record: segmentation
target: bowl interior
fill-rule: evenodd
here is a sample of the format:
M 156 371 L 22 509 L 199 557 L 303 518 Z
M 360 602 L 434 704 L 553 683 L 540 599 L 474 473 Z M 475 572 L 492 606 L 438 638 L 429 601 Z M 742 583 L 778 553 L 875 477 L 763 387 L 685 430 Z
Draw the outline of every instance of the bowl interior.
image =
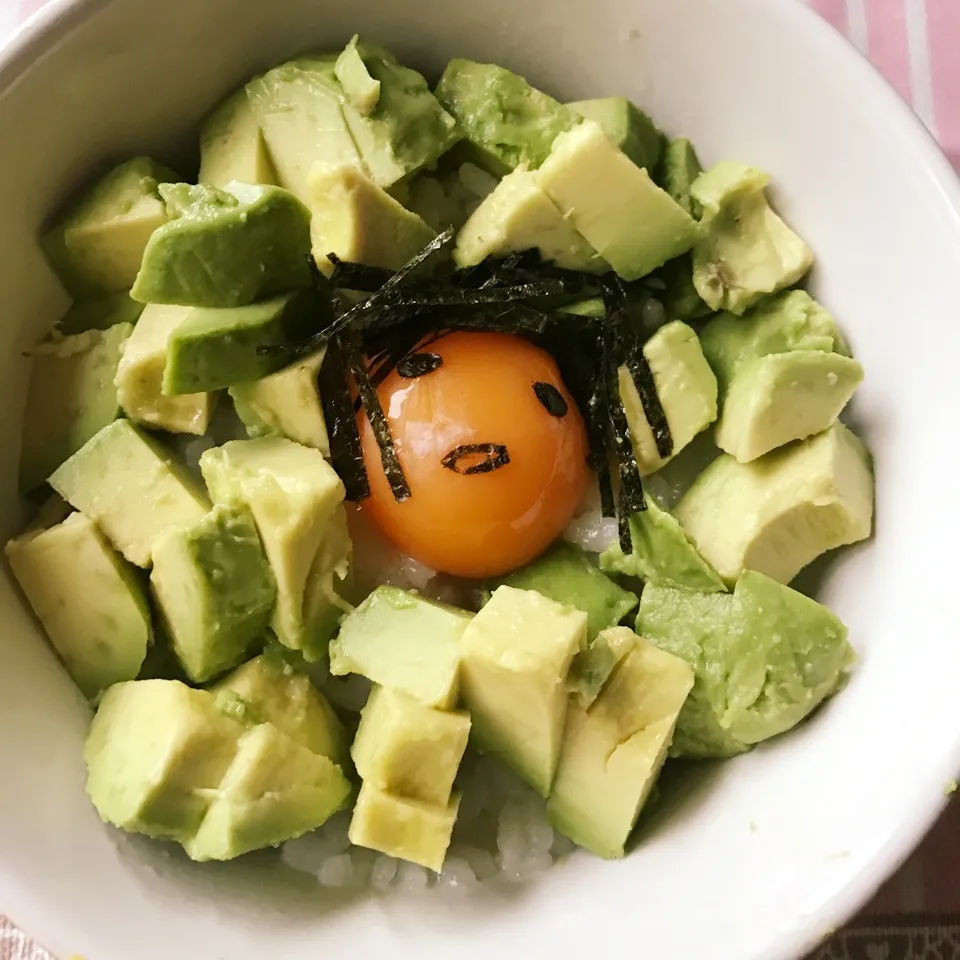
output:
M 960 382 L 953 369 L 960 245 L 957 189 L 950 170 L 907 111 L 861 61 L 799 4 L 751 0 L 558 0 L 537 6 L 515 0 L 425 1 L 413 7 L 370 0 L 166 0 L 161 14 L 152 0 L 89 0 L 55 5 L 0 58 L 0 292 L 7 320 L 0 329 L 0 434 L 7 452 L 0 475 L 0 516 L 7 534 L 20 522 L 14 486 L 26 366 L 20 354 L 66 304 L 34 242 L 39 226 L 68 191 L 109 160 L 145 151 L 171 162 L 190 163 L 194 123 L 218 98 L 257 69 L 309 47 L 335 47 L 357 30 L 434 75 L 451 55 L 497 61 L 565 99 L 620 93 L 645 106 L 668 132 L 693 137 L 705 160 L 740 159 L 772 172 L 779 209 L 819 255 L 812 290 L 838 316 L 868 374 L 851 415 L 876 456 L 878 524 L 874 541 L 831 562 L 818 592 L 848 624 L 861 659 L 849 689 L 800 730 L 730 764 L 682 774 L 632 856 L 616 864 L 577 855 L 508 898 L 338 898 L 280 868 L 275 855 L 254 856 L 234 865 L 197 867 L 165 849 L 102 828 L 84 796 L 81 745 L 88 713 L 4 579 L 0 578 L 0 765 L 6 784 L 0 796 L 0 904 L 55 952 L 101 960 L 281 956 L 296 960 L 324 951 L 365 956 L 387 949 L 396 957 L 571 956 L 634 939 L 658 959 L 771 960 L 798 955 L 864 899 L 927 826 L 960 759 L 960 717 L 954 691 L 960 648 L 954 641 L 953 562 L 960 512 L 951 484 L 953 412 L 960 408 Z

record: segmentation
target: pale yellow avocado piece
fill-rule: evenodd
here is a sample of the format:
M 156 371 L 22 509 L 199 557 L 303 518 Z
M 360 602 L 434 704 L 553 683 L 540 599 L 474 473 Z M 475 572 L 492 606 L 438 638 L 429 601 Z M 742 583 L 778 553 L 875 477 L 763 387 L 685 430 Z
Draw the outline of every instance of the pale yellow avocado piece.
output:
M 351 751 L 357 772 L 364 781 L 389 794 L 444 806 L 449 802 L 454 781 L 467 744 L 471 723 L 469 714 L 462 712 L 446 712 L 431 708 L 396 690 L 375 685 L 362 712 L 361 720 Z
M 344 597 L 350 593 L 350 578 L 353 550 L 345 506 L 341 504 L 335 508 L 307 578 L 304 600 L 305 641 L 302 653 L 308 661 L 328 660 L 329 643 L 337 633 L 342 618 L 355 608 Z
M 221 503 L 243 503 L 251 510 L 277 583 L 277 605 L 273 620 L 273 626 L 280 642 L 293 649 L 302 649 L 311 642 L 305 612 L 305 597 L 310 573 L 338 506 L 344 499 L 343 484 L 333 469 L 318 451 L 279 437 L 265 437 L 246 441 L 233 441 L 205 452 L 200 459 L 200 467 L 213 499 Z
M 349 840 L 356 845 L 379 851 L 393 857 L 416 863 L 437 872 L 441 871 L 457 815 L 460 799 L 456 794 L 446 806 L 430 804 L 414 799 L 395 797 L 365 782 L 360 790 L 349 829 Z
M 544 797 L 548 796 L 553 782 L 567 709 L 567 678 L 573 657 L 587 646 L 587 614 L 532 592 L 501 585 L 465 630 L 461 643 L 461 695 L 464 706 L 471 712 L 474 740 L 482 752 L 494 754 L 524 778 Z
M 699 476 L 678 505 L 674 513 L 689 537 L 730 587 L 744 570 L 754 570 L 787 585 L 803 567 L 828 550 L 860 541 L 871 535 L 875 487 L 868 453 L 859 439 L 839 421 L 831 429 L 807 440 L 787 446 L 745 464 L 724 453 Z
M 332 268 L 328 256 L 331 252 L 343 260 L 396 271 L 431 241 L 437 234 L 418 215 L 409 211 L 353 165 L 330 169 L 321 166 L 312 170 L 308 180 L 313 254 L 320 268 L 328 273 Z
M 668 261 L 688 251 L 701 236 L 700 228 L 690 215 L 652 181 L 647 171 L 637 166 L 607 137 L 596 122 L 585 120 L 572 129 L 559 135 L 554 142 L 550 155 L 535 174 L 536 182 L 593 249 L 625 280 L 634 280 L 645 276 Z
M 643 350 L 654 378 L 658 396 L 669 426 L 673 447 L 669 456 L 661 457 L 638 391 L 630 371 L 624 366 L 619 369 L 620 394 L 629 425 L 637 462 L 642 477 L 654 473 L 675 456 L 717 418 L 718 387 L 716 378 L 705 358 L 696 334 L 691 327 L 680 321 L 673 321 L 660 329 L 644 345 Z
M 92 698 L 115 683 L 136 678 L 153 638 L 147 598 L 132 568 L 116 553 L 89 519 L 76 512 L 54 526 L 27 534 L 6 544 L 6 555 L 14 575 L 68 672 L 86 696 Z
M 86 739 L 87 791 L 102 819 L 127 831 L 186 842 L 195 834 L 235 755 L 244 726 L 218 709 L 213 695 L 172 680 L 145 680 L 116 684 L 105 693 Z
M 240 736 L 236 755 L 221 783 L 210 794 L 211 802 L 197 833 L 183 844 L 189 856 L 196 861 L 229 860 L 251 851 L 280 844 L 319 827 L 331 816 L 346 806 L 353 788 L 340 769 L 329 758 L 313 753 L 268 722 L 253 727 Z
M 577 843 L 605 858 L 623 857 L 625 845 L 666 758 L 679 713 L 693 685 L 694 675 L 689 663 L 636 636 L 634 649 L 621 661 L 597 699 L 588 709 L 575 699 L 570 705 L 555 782 L 548 803 L 548 815 L 554 827 Z
M 577 231 L 537 184 L 536 174 L 521 167 L 503 178 L 491 193 L 483 200 L 458 233 L 454 259 L 458 267 L 465 268 L 476 265 L 489 256 L 503 256 L 512 252 L 536 248 L 546 260 L 566 269 L 598 272 L 608 271 L 610 267 Z
M 792 286 L 808 272 L 814 261 L 812 250 L 770 207 L 765 194 L 770 176 L 756 169 L 732 162 L 721 162 L 697 178 L 690 188 L 691 197 L 702 206 L 701 224 L 706 234 L 695 246 L 693 256 L 693 280 L 699 296 L 714 310 L 727 310 L 740 315 L 764 296 Z
M 100 431 L 50 477 L 50 484 L 63 498 L 93 521 L 127 560 L 142 568 L 150 566 L 153 546 L 157 538 L 169 528 L 199 522 L 211 507 L 201 487 L 167 448 L 127 420 L 117 420 Z
M 315 447 L 325 456 L 329 456 L 329 439 L 318 386 L 318 377 L 326 351 L 325 347 L 282 370 L 256 381 L 234 384 L 228 391 L 233 400 L 237 414 L 246 426 L 249 435 L 253 437 L 275 433 L 308 447 Z
M 752 361 L 739 368 L 728 389 L 716 429 L 715 438 L 717 446 L 741 462 L 749 462 L 793 440 L 804 439 L 828 429 L 837 419 L 863 379 L 863 368 L 859 362 L 836 353 L 797 350 L 786 353 L 769 355 Z
M 368 116 L 374 112 L 379 101 L 381 92 L 381 82 L 372 77 L 358 49 L 359 35 L 354 35 L 337 59 L 334 68 L 335 75 L 348 99 L 361 115 Z
M 164 396 L 161 388 L 167 356 L 167 346 L 171 335 L 193 312 L 194 308 L 174 305 L 147 304 L 125 346 L 116 373 L 115 384 L 120 405 L 129 418 L 151 428 L 202 436 L 208 429 L 215 403 L 214 394 L 208 393 Z
M 204 121 L 200 135 L 200 165 L 198 182 L 221 188 L 235 180 L 250 184 L 274 185 L 278 180 L 266 147 L 258 120 L 251 107 L 245 90 L 241 89 L 228 98 Z

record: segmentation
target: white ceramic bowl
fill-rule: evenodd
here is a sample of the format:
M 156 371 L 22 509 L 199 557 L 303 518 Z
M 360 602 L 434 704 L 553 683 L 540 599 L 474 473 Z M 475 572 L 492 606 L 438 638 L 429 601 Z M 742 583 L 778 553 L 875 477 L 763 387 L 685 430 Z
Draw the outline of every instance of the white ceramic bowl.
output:
M 371 0 L 57 0 L 0 54 L 0 434 L 5 452 L 0 473 L 0 507 L 6 534 L 16 526 L 15 476 L 25 365 L 19 354 L 64 304 L 35 243 L 38 227 L 56 202 L 106 160 L 147 151 L 175 161 L 202 112 L 253 71 L 310 46 L 335 47 L 357 30 L 431 72 L 455 55 L 503 62 L 565 99 L 622 92 L 642 103 L 671 132 L 692 136 L 706 159 L 740 158 L 773 172 L 781 210 L 817 251 L 815 291 L 840 318 L 868 374 L 855 405 L 855 421 L 877 455 L 877 538 L 832 564 L 821 595 L 847 622 L 862 659 L 848 689 L 802 729 L 719 769 L 704 770 L 625 861 L 610 864 L 579 854 L 506 900 L 477 896 L 453 907 L 446 898 L 338 900 L 284 872 L 269 855 L 226 866 L 196 866 L 147 843 L 121 837 L 101 825 L 84 797 L 81 749 L 88 713 L 5 582 L 0 582 L 0 907 L 62 957 L 77 953 L 91 960 L 338 957 L 457 958 L 609 956 L 623 949 L 661 960 L 776 960 L 798 956 L 847 917 L 906 855 L 944 803 L 944 789 L 960 766 L 956 558 L 960 529 L 953 437 L 960 400 L 956 327 L 960 319 L 960 191 L 948 166 L 909 111 L 844 43 L 793 0 L 422 0 L 417 4 Z

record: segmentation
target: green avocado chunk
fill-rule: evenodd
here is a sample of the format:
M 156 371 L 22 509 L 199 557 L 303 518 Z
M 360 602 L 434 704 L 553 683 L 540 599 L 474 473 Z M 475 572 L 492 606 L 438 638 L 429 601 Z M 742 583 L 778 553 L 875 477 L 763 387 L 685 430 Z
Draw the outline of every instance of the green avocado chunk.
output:
M 622 97 L 608 97 L 574 102 L 567 105 L 585 118 L 596 122 L 608 137 L 638 166 L 646 169 L 653 175 L 657 169 L 664 152 L 664 137 L 651 118 L 630 101 Z
M 335 62 L 334 73 L 344 91 L 349 102 L 364 116 L 370 115 L 375 109 L 380 98 L 381 82 L 373 78 L 364 62 L 358 47 L 359 36 L 355 34 Z
M 559 603 L 564 603 L 586 613 L 588 617 L 588 641 L 592 641 L 600 632 L 616 625 L 638 604 L 636 595 L 624 589 L 602 573 L 581 549 L 573 544 L 559 541 L 533 562 L 498 581 L 520 590 L 534 591 Z
M 690 215 L 696 219 L 700 219 L 702 210 L 697 200 L 692 196 L 691 189 L 693 184 L 702 173 L 703 169 L 692 143 L 686 138 L 678 138 L 669 141 L 663 153 L 663 161 L 661 177 L 663 189 Z
M 22 492 L 29 492 L 44 482 L 55 469 L 76 452 L 102 428 L 116 419 L 121 411 L 114 380 L 125 342 L 135 328 L 124 322 L 104 331 L 94 330 L 45 343 L 35 348 L 24 416 L 20 460 L 19 487 Z
M 292 194 L 273 186 L 243 184 L 233 180 L 224 191 L 207 185 L 171 184 L 159 187 L 171 220 L 150 237 L 130 295 L 140 302 L 210 307 L 235 307 L 310 284 L 310 271 L 307 259 L 310 249 L 309 212 Z
M 692 693 L 681 711 L 671 752 L 674 756 L 725 757 L 748 750 L 752 745 L 791 729 L 838 689 L 854 658 L 844 625 L 824 606 L 758 573 L 749 570 L 740 577 L 733 594 L 698 594 L 666 587 L 646 587 L 641 598 L 636 631 L 689 663 L 697 676 Z
M 105 331 L 121 323 L 136 324 L 145 306 L 132 299 L 127 292 L 121 292 L 96 300 L 74 304 L 56 324 L 56 332 L 65 337 L 93 330 Z
M 235 92 L 205 119 L 201 127 L 199 183 L 223 189 L 232 181 L 254 184 L 276 184 L 276 177 L 257 118 L 251 107 L 245 89 Z
M 464 136 L 474 148 L 476 162 L 496 176 L 502 176 L 521 165 L 534 170 L 545 161 L 557 136 L 581 123 L 578 113 L 531 86 L 524 78 L 500 66 L 454 58 L 447 66 L 436 89 L 436 95 L 442 105 L 452 114 Z
M 617 626 L 604 630 L 590 642 L 587 648 L 576 654 L 572 662 L 568 680 L 568 686 L 584 708 L 588 709 L 597 698 L 619 663 L 633 650 L 636 640 L 635 634 L 628 628 Z

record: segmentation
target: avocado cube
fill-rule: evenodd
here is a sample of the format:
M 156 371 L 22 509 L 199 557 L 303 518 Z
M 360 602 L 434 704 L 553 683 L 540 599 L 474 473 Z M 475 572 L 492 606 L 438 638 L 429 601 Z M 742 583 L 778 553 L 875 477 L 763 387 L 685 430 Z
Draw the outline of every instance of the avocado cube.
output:
M 794 285 L 808 272 L 813 263 L 813 253 L 804 241 L 771 209 L 765 194 L 770 176 L 753 168 L 730 162 L 721 162 L 696 179 L 691 188 L 691 196 L 703 209 L 701 224 L 705 232 L 693 252 L 694 283 L 700 296 L 713 310 L 727 310 L 740 316 L 763 297 Z
M 240 89 L 218 106 L 202 123 L 200 134 L 200 165 L 198 182 L 222 189 L 234 180 L 250 184 L 274 185 L 278 180 L 267 150 L 258 120 L 249 102 L 245 89 Z
M 638 166 L 647 169 L 652 175 L 656 172 L 664 151 L 664 137 L 649 116 L 624 97 L 608 97 L 569 103 L 569 107 L 585 118 L 597 123 L 610 140 Z
M 620 397 L 627 418 L 637 463 L 642 477 L 656 472 L 680 452 L 700 433 L 717 419 L 718 382 L 705 358 L 696 334 L 692 328 L 680 321 L 674 321 L 659 329 L 642 348 L 649 365 L 660 402 L 670 430 L 672 449 L 668 456 L 661 456 L 634 379 L 626 365 L 619 368 Z
M 310 250 L 309 211 L 291 194 L 275 186 L 246 184 L 233 180 L 224 191 L 207 185 L 167 184 L 158 188 L 172 218 L 150 237 L 130 295 L 140 302 L 209 307 L 238 307 L 310 284 L 310 269 L 306 258 Z
M 330 644 L 330 672 L 336 676 L 358 673 L 381 685 L 401 691 L 429 706 L 445 709 L 452 708 L 457 701 L 461 639 L 473 616 L 468 612 L 426 599 L 395 587 L 380 586 L 366 600 L 343 620 L 338 637 Z
M 707 593 L 724 591 L 726 587 L 719 575 L 701 555 L 676 518 L 658 505 L 653 497 L 647 496 L 646 510 L 632 514 L 629 521 L 632 549 L 630 555 L 625 555 L 618 542 L 613 544 L 600 556 L 600 568 L 605 571 L 640 578 L 648 584 L 670 586 Z
M 308 177 L 309 201 L 313 255 L 321 269 L 328 273 L 333 270 L 328 254 L 334 254 L 343 260 L 396 271 L 432 241 L 437 234 L 420 217 L 405 208 L 355 167 L 341 167 L 336 169 L 317 168 Z
M 42 344 L 33 351 L 33 361 L 23 423 L 19 483 L 21 492 L 29 492 L 42 484 L 57 467 L 76 452 L 101 429 L 116 419 L 120 412 L 116 388 L 113 383 L 125 344 L 134 328 L 130 324 L 120 324 L 103 332 L 94 330 Z
M 353 610 L 353 606 L 343 598 L 350 593 L 350 568 L 353 550 L 345 507 L 341 503 L 335 509 L 327 526 L 307 578 L 303 602 L 305 639 L 302 652 L 306 660 L 313 662 L 329 660 L 329 643 L 338 632 L 342 618 Z
M 152 591 L 168 631 L 173 649 L 191 682 L 202 683 L 236 665 L 266 629 L 276 600 L 276 587 L 253 520 L 247 510 L 218 505 L 200 521 L 187 527 L 169 529 L 158 537 L 153 548 L 153 566 L 150 579 Z
M 319 390 L 319 375 L 326 351 L 325 347 L 281 370 L 258 380 L 232 384 L 229 390 L 237 415 L 246 427 L 249 436 L 256 437 L 275 434 L 320 451 L 325 456 L 329 456 L 329 438 Z
M 456 794 L 447 806 L 436 805 L 413 799 L 396 797 L 382 791 L 365 782 L 359 792 L 349 830 L 349 840 L 356 845 L 379 851 L 393 857 L 416 863 L 437 872 L 441 871 L 457 815 L 460 797 Z
M 664 763 L 680 711 L 694 683 L 694 674 L 687 662 L 636 636 L 634 649 L 619 663 L 607 685 L 589 708 L 574 700 L 570 706 L 555 783 L 548 804 L 548 815 L 554 827 L 580 845 L 605 858 L 623 857 L 630 833 Z
M 169 305 L 147 304 L 126 345 L 116 371 L 115 384 L 120 404 L 127 417 L 150 428 L 201 436 L 208 430 L 216 399 L 207 392 L 174 396 L 164 395 L 162 388 L 170 341 L 175 330 L 190 317 L 193 308 Z
M 694 147 L 688 139 L 678 138 L 670 141 L 667 145 L 663 155 L 662 185 L 665 191 L 689 214 L 696 219 L 700 218 L 702 211 L 700 206 L 691 194 L 692 185 L 703 171 Z
M 362 57 L 358 44 L 359 36 L 355 34 L 335 62 L 334 72 L 349 102 L 353 106 L 365 117 L 373 113 L 379 101 L 382 83 L 372 77 Z
M 588 614 L 529 591 L 501 585 L 465 630 L 461 644 L 462 654 L 461 681 L 463 702 L 472 716 L 474 740 L 481 751 L 495 755 L 526 780 L 544 797 L 549 795 L 555 772 L 567 709 L 566 679 L 574 656 L 586 646 Z
M 509 253 L 537 248 L 544 259 L 566 269 L 601 273 L 609 270 L 609 266 L 574 228 L 539 187 L 533 173 L 524 169 L 519 169 L 504 177 L 491 193 L 483 200 L 458 233 L 454 259 L 460 269 L 476 265 L 489 256 L 504 256 Z
M 56 325 L 56 332 L 64 337 L 95 330 L 106 331 L 120 324 L 136 324 L 145 306 L 133 300 L 127 292 L 120 292 L 100 299 L 73 304 Z
M 252 513 L 277 584 L 277 604 L 272 623 L 279 640 L 291 649 L 300 650 L 311 644 L 310 624 L 306 611 L 307 591 L 310 575 L 344 496 L 343 483 L 319 452 L 280 437 L 265 437 L 246 441 L 233 441 L 205 452 L 200 459 L 201 470 L 214 502 L 230 505 L 245 505 Z
M 171 680 L 145 680 L 115 684 L 104 695 L 85 742 L 88 793 L 102 820 L 127 831 L 186 842 L 196 833 L 237 751 L 238 739 L 244 731 L 243 725 L 217 709 L 214 695 Z
M 339 768 L 328 758 L 311 752 L 268 722 L 251 728 L 240 736 L 235 757 L 221 782 L 196 834 L 184 844 L 188 854 L 195 861 L 229 860 L 254 850 L 277 845 L 315 829 L 348 804 L 353 788 Z
M 455 777 L 467 744 L 471 721 L 468 713 L 442 711 L 431 708 L 399 691 L 384 687 L 374 687 L 362 712 L 361 720 L 351 751 L 357 771 L 363 781 L 388 794 L 441 806 L 449 802 Z
M 616 625 L 637 605 L 638 599 L 632 592 L 624 589 L 602 573 L 579 547 L 564 541 L 559 541 L 533 562 L 503 578 L 502 583 L 521 590 L 534 591 L 559 603 L 565 603 L 586 613 L 588 617 L 588 641 L 592 641 L 601 631 Z
M 776 450 L 746 464 L 724 453 L 700 474 L 676 507 L 675 515 L 700 552 L 729 586 L 736 582 L 745 569 L 756 570 L 786 585 L 800 570 L 826 551 L 869 538 L 872 528 L 874 484 L 869 457 L 861 441 L 839 421 L 828 430 L 808 440 Z
M 584 709 L 588 709 L 595 701 L 619 664 L 634 648 L 637 638 L 631 629 L 624 627 L 612 627 L 599 633 L 590 643 L 586 649 L 576 654 L 572 662 L 569 677 L 569 689 L 577 698 Z
M 314 754 L 328 758 L 345 772 L 350 764 L 347 733 L 327 699 L 313 684 L 309 677 L 287 661 L 282 650 L 270 645 L 265 653 L 245 663 L 215 686 L 212 691 L 221 695 L 232 695 L 240 698 L 245 713 L 257 723 L 268 723 Z
M 666 193 L 655 184 L 647 171 L 638 167 L 607 137 L 596 123 L 585 120 L 572 130 L 557 137 L 549 156 L 536 172 L 536 182 L 573 226 L 621 278 L 635 281 L 691 249 L 702 233 L 695 220 Z
M 535 170 L 546 160 L 558 135 L 571 129 L 581 122 L 581 117 L 573 110 L 531 86 L 524 78 L 500 66 L 454 58 L 447 66 L 436 89 L 436 97 L 455 119 L 464 136 L 474 149 L 476 161 L 495 176 L 503 176 L 521 165 Z
M 133 570 L 109 545 L 90 519 L 76 512 L 56 525 L 28 533 L 6 544 L 6 554 L 14 576 L 73 680 L 87 697 L 94 698 L 114 683 L 133 680 L 138 674 L 153 638 L 147 598 Z
M 91 300 L 130 289 L 138 272 L 144 250 L 151 235 L 168 220 L 168 211 L 158 193 L 158 183 L 178 180 L 177 175 L 147 157 L 137 157 L 117 167 L 79 197 L 42 239 L 42 246 L 52 267 L 69 293 L 77 300 Z
M 194 479 L 164 446 L 126 420 L 117 420 L 100 431 L 50 477 L 50 484 L 63 498 L 94 521 L 112 543 L 130 562 L 142 567 L 150 566 L 155 540 L 169 528 L 198 521 L 209 511 L 209 503 Z

